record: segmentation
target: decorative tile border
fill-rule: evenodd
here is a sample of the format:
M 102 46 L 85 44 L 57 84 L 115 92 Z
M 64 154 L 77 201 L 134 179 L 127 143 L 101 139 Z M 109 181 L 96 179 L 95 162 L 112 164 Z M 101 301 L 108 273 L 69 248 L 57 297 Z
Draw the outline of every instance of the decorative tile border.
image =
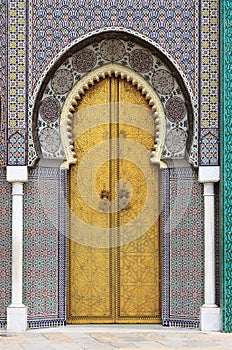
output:
M 7 6 L 8 18 L 8 37 L 7 50 L 8 54 L 7 59 L 8 81 L 7 98 L 8 122 L 8 162 L 7 160 L 8 165 L 26 165 L 26 153 L 27 141 L 26 137 L 27 121 L 26 122 L 27 114 L 27 70 L 26 66 L 27 54 L 27 1 L 17 1 L 13 0 L 11 1 L 7 1 L 8 7 Z
M 0 0 L 0 166 L 5 166 L 6 162 L 6 76 L 7 72 L 6 65 L 6 48 L 7 40 L 6 36 L 7 24 L 7 9 L 6 0 Z
M 200 13 L 201 17 L 200 46 L 200 128 L 201 132 L 200 141 L 200 165 L 205 166 L 213 165 L 214 166 L 219 165 L 219 0 L 201 0 L 201 9 Z
M 28 324 L 30 328 L 36 328 L 61 325 L 65 325 L 66 312 L 65 308 L 66 274 L 66 188 L 66 172 L 57 168 L 36 168 L 30 172 L 29 182 L 25 186 L 24 211 L 25 211 L 24 230 L 24 285 L 23 298 L 24 302 L 28 307 Z
M 221 175 L 222 180 L 220 189 L 221 195 L 222 227 L 222 270 L 222 277 L 221 282 L 222 286 L 222 302 L 223 324 L 223 330 L 226 332 L 232 332 L 232 277 L 232 225 L 231 206 L 232 184 L 232 152 L 231 154 L 232 146 L 232 120 L 231 116 L 232 104 L 232 73 L 230 67 L 231 67 L 232 47 L 232 33 L 231 29 L 232 17 L 232 2 L 229 0 L 221 1 L 221 90 L 221 154 L 222 158 Z

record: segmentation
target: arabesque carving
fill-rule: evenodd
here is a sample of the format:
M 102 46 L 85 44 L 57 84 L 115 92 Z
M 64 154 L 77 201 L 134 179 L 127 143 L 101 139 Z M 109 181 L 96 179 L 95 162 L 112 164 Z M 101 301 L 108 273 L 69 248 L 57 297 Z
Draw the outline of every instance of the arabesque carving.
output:
M 66 161 L 62 163 L 61 167 L 68 169 L 71 164 L 75 164 L 77 160 L 73 145 L 72 132 L 72 117 L 76 109 L 78 102 L 89 88 L 99 82 L 101 78 L 114 75 L 123 79 L 125 79 L 138 89 L 148 102 L 154 114 L 154 124 L 155 142 L 151 157 L 151 163 L 160 164 L 161 167 L 166 167 L 165 163 L 161 162 L 162 151 L 165 143 L 166 127 L 166 120 L 163 106 L 158 96 L 150 84 L 143 79 L 140 75 L 129 68 L 115 63 L 110 63 L 103 66 L 99 67 L 88 73 L 78 82 L 75 85 L 68 95 L 63 106 L 60 121 L 60 128 L 61 140 L 66 159 Z

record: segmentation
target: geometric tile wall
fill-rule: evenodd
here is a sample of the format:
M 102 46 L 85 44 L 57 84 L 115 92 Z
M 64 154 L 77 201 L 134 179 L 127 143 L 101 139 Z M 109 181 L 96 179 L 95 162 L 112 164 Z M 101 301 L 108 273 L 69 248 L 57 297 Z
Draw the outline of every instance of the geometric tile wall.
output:
M 203 186 L 197 180 L 196 172 L 190 168 L 184 168 L 166 169 L 162 171 L 163 181 L 163 325 L 197 327 L 199 326 L 200 308 L 204 300 L 204 213 Z
M 0 328 L 5 327 L 6 323 L 6 314 L 7 308 L 11 302 L 11 215 L 12 211 L 11 210 L 12 201 L 11 200 L 11 184 L 6 181 L 6 174 L 4 170 L 0 167 L 0 237 L 1 235 L 0 242 Z
M 23 272 L 24 276 L 23 293 L 23 303 L 28 306 L 28 320 L 30 328 L 61 325 L 65 324 L 65 240 L 66 236 L 65 231 L 66 214 L 65 209 L 65 195 L 66 187 L 65 172 L 61 171 L 57 168 L 38 168 L 31 171 L 28 183 L 25 184 L 24 207 L 24 265 Z
M 66 206 L 66 172 L 55 168 L 37 168 L 32 170 L 29 177 L 30 181 L 25 186 L 25 201 L 24 208 L 25 214 L 24 237 L 24 284 L 23 299 L 28 308 L 29 324 L 30 328 L 45 327 L 65 324 L 65 278 Z M 204 258 L 204 243 L 202 185 L 198 183 L 195 172 L 190 168 L 162 169 L 163 205 L 162 219 L 163 223 L 162 243 L 163 267 L 163 325 L 169 325 L 195 327 L 199 326 L 199 316 L 200 306 L 203 302 L 204 268 L 203 264 Z

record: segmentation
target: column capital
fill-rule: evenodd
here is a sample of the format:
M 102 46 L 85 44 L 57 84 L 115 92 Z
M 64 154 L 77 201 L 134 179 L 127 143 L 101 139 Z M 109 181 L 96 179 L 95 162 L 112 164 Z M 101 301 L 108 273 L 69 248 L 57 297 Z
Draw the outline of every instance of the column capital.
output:
M 10 182 L 14 183 L 15 182 L 27 182 L 28 180 L 28 167 L 26 166 L 7 166 L 7 181 Z
M 220 167 L 218 166 L 200 166 L 199 169 L 198 177 L 198 181 L 201 183 L 214 183 L 219 181 L 220 179 Z

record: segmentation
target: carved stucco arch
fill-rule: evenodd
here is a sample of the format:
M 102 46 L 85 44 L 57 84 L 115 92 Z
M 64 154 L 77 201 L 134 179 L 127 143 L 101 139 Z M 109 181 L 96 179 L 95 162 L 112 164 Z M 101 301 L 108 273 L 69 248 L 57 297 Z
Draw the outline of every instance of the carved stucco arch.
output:
M 166 121 L 165 114 L 162 103 L 157 94 L 148 82 L 147 82 L 137 73 L 131 69 L 115 63 L 110 63 L 103 66 L 95 68 L 94 70 L 87 74 L 78 82 L 77 82 L 69 93 L 63 105 L 60 121 L 60 130 L 61 140 L 66 160 L 62 163 L 61 168 L 69 169 L 70 164 L 76 164 L 77 158 L 74 149 L 72 135 L 72 120 L 73 114 L 76 110 L 76 107 L 78 102 L 89 88 L 94 85 L 102 78 L 114 75 L 123 79 L 125 79 L 140 90 L 148 102 L 154 114 L 154 132 L 155 140 L 154 149 L 151 155 L 151 162 L 166 168 L 166 164 L 161 161 L 162 151 L 165 143 L 166 129 Z

